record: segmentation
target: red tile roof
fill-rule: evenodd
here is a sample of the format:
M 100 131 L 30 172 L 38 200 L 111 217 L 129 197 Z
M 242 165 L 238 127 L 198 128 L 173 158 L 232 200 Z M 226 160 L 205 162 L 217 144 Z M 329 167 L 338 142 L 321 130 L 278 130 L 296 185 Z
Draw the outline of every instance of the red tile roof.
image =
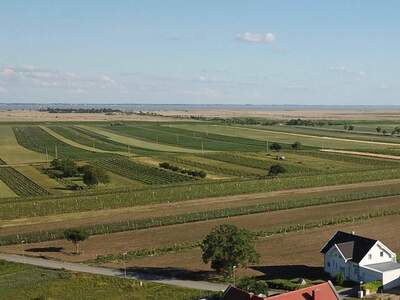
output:
M 294 291 L 278 295 L 265 298 L 254 295 L 253 293 L 249 293 L 233 286 L 229 286 L 225 292 L 222 299 L 225 300 L 339 300 L 340 298 L 331 282 L 328 282 L 308 287 Z
M 304 288 L 298 290 L 283 294 L 266 298 L 264 299 L 273 300 L 339 300 L 340 298 L 331 282 L 328 282 L 320 284 Z

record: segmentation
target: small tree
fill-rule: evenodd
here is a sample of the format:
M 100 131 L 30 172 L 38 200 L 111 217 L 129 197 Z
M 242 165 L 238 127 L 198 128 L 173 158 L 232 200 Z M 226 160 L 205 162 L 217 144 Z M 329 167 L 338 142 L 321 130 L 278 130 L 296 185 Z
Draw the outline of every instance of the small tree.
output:
M 271 165 L 271 166 L 268 173 L 269 176 L 277 176 L 278 174 L 285 173 L 286 171 L 286 169 L 282 166 L 278 164 L 274 165 Z
M 250 263 L 255 263 L 259 261 L 259 256 L 255 249 L 255 240 L 256 238 L 254 234 L 245 229 L 240 229 L 234 225 L 224 224 L 213 229 L 204 239 L 201 245 L 203 262 L 206 263 L 211 262 L 211 268 L 226 276 L 231 276 L 234 267 L 246 266 Z
M 83 177 L 83 181 L 86 185 L 90 186 L 94 186 L 100 183 L 101 183 L 105 184 L 110 182 L 110 180 L 109 176 L 106 172 L 106 171 L 100 168 L 94 167 L 88 166 L 90 167 L 83 168 L 83 173 L 84 171 Z
M 295 142 L 291 145 L 291 146 L 293 150 L 299 150 L 301 147 L 301 143 L 297 141 Z
M 383 129 L 382 134 L 385 135 L 387 134 L 387 130 Z
M 382 128 L 378 126 L 377 128 L 376 126 L 376 132 L 379 133 L 382 131 Z
M 68 159 L 54 159 L 50 164 L 53 169 L 57 170 L 62 172 L 62 177 L 69 177 L 76 176 L 78 172 L 78 168 L 76 164 L 73 160 L 66 158 Z
M 354 126 L 353 125 L 349 125 L 348 128 L 349 131 L 353 131 L 354 130 Z
M 273 151 L 280 151 L 282 148 L 283 147 L 279 144 L 274 142 L 274 144 L 273 142 L 270 146 L 270 149 Z
M 88 239 L 89 235 L 87 232 L 81 229 L 68 229 L 64 231 L 64 235 L 65 237 L 68 241 L 72 241 L 75 246 L 75 252 L 76 254 L 80 254 L 80 247 L 79 249 L 80 242 L 84 241 L 84 240 Z

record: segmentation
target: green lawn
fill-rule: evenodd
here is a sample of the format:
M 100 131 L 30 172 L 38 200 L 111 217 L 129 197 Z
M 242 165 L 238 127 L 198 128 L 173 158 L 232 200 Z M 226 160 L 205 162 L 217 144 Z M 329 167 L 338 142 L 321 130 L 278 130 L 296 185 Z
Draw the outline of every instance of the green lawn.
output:
M 6 300 L 12 300 L 55 299 L 66 300 L 70 299 L 77 300 L 87 300 L 91 299 L 95 300 L 124 299 L 147 300 L 157 299 L 162 300 L 185 300 L 198 299 L 212 293 L 147 282 L 141 287 L 137 281 L 133 280 L 111 277 L 79 273 L 75 273 L 58 270 L 52 270 L 31 266 L 0 261 L 0 298 Z

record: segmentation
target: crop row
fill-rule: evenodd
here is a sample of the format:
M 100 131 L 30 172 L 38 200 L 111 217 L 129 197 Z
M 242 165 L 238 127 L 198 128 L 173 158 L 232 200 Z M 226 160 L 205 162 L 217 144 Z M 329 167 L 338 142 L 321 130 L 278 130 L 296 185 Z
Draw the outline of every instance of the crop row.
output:
M 142 139 L 147 141 L 160 143 L 183 147 L 195 149 L 202 149 L 212 151 L 261 151 L 265 149 L 265 142 L 250 139 L 235 137 L 231 137 L 223 135 L 197 132 L 188 130 L 171 127 L 167 125 L 149 124 L 135 124 L 133 125 L 113 126 L 112 130 L 120 134 Z
M 109 159 L 94 161 L 92 164 L 105 169 L 122 176 L 132 179 L 140 181 L 146 184 L 166 184 L 180 182 L 190 181 L 195 179 L 194 177 L 185 175 L 178 173 L 155 167 L 142 164 L 126 159 L 118 159 Z
M 367 214 L 348 216 L 343 216 L 335 218 L 324 219 L 316 221 L 300 224 L 281 226 L 267 230 L 257 231 L 255 232 L 255 236 L 259 239 L 267 238 L 275 235 L 293 232 L 298 232 L 318 228 L 323 228 L 329 226 L 367 221 L 367 220 L 389 216 L 400 215 L 400 209 L 389 209 L 385 210 L 380 210 L 371 212 Z M 98 255 L 95 261 L 97 263 L 103 263 L 140 258 L 148 256 L 160 256 L 172 253 L 178 253 L 199 247 L 202 241 L 183 242 L 159 247 L 145 248 L 118 254 Z
M 400 169 L 387 169 L 385 170 L 379 170 L 333 174 L 286 178 L 274 178 L 251 180 L 230 181 L 216 182 L 205 182 L 202 184 L 183 184 L 171 187 L 161 187 L 138 190 L 131 190 L 116 192 L 110 192 L 85 195 L 85 194 L 60 197 L 55 196 L 54 199 L 50 197 L 32 199 L 22 202 L 8 202 L 0 204 L 0 219 L 11 219 L 21 217 L 27 217 L 95 210 L 129 207 L 140 205 L 153 204 L 167 202 L 173 202 L 212 197 L 254 193 L 303 188 L 355 183 L 400 178 Z
M 0 167 L 0 180 L 4 182 L 12 191 L 19 196 L 37 196 L 46 195 L 50 193 L 48 191 L 31 180 L 13 168 L 11 167 Z
M 278 163 L 284 166 L 288 173 L 293 174 L 314 174 L 318 172 L 310 168 L 304 166 L 291 164 L 284 161 L 274 161 L 270 158 L 269 160 L 263 159 L 258 159 L 254 157 L 250 157 L 241 155 L 236 153 L 211 153 L 206 155 L 206 157 L 220 161 L 226 162 L 243 166 L 265 170 L 266 174 L 270 166 Z M 279 154 L 277 152 L 277 157 Z
M 271 203 L 263 203 L 255 205 L 196 212 L 182 214 L 130 220 L 105 224 L 97 224 L 80 227 L 92 235 L 107 234 L 126 231 L 140 230 L 158 227 L 188 223 L 203 221 L 261 213 L 307 207 L 325 205 L 336 203 L 367 200 L 372 198 L 392 196 L 400 194 L 400 188 L 398 189 L 393 189 L 369 192 L 345 194 L 338 196 L 334 196 L 318 197 L 295 200 L 278 201 Z M 1 237 L 0 245 L 19 243 L 22 239 L 26 242 L 40 242 L 64 238 L 62 230 L 47 231 L 35 232 L 22 235 L 13 235 Z
M 110 154 L 99 153 L 95 153 L 69 145 L 59 140 L 48 133 L 39 127 L 33 126 L 27 127 L 22 126 L 18 127 L 12 127 L 17 140 L 20 145 L 30 150 L 49 155 L 55 157 L 61 158 L 66 157 L 74 159 L 93 159 L 101 157 L 110 157 Z

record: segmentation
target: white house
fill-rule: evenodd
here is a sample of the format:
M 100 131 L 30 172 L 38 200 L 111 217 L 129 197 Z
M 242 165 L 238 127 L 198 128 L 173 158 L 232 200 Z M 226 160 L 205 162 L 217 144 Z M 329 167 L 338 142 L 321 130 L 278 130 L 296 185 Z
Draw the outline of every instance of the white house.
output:
M 333 277 L 342 272 L 346 280 L 358 282 L 362 281 L 367 282 L 378 280 L 382 281 L 383 287 L 386 290 L 400 286 L 400 265 L 396 260 L 396 254 L 393 252 L 380 241 L 359 236 L 352 233 L 346 233 L 339 230 L 324 246 L 320 251 L 324 256 L 324 270 Z

